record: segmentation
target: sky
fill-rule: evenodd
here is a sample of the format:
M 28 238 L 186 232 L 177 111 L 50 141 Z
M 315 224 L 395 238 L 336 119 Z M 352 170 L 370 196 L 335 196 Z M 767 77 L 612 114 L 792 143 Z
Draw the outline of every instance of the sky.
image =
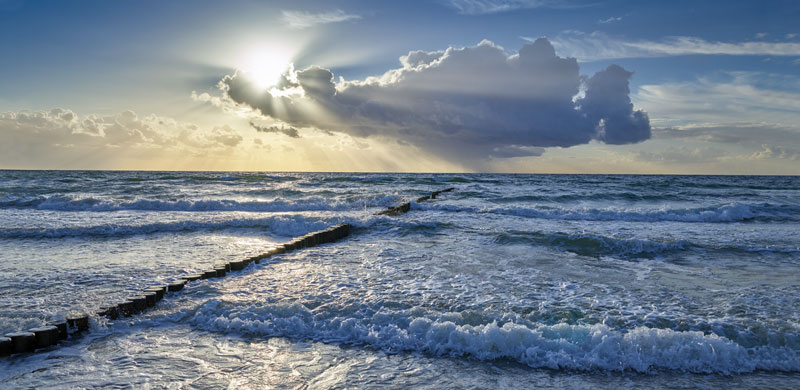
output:
M 64 169 L 581 173 L 666 174 L 800 174 L 800 1 L 683 1 L 655 2 L 602 0 L 260 1 L 0 0 L 0 169 Z

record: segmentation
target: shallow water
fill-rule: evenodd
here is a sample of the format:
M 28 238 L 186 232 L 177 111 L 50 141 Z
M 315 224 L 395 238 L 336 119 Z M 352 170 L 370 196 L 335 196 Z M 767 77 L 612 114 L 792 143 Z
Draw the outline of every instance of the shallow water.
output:
M 93 320 L 91 331 L 84 337 L 49 351 L 0 361 L 0 382 L 17 387 L 276 387 L 345 388 L 356 387 L 517 388 L 537 385 L 560 388 L 658 387 L 663 388 L 743 387 L 797 388 L 800 384 L 800 239 L 800 177 L 356 174 L 0 171 L 0 330 L 5 332 L 39 325 L 74 311 L 88 311 L 138 290 L 223 261 L 243 258 L 302 234 L 345 222 L 355 225 L 351 236 L 340 242 L 281 255 L 222 280 L 195 282 L 144 315 L 118 321 Z M 451 186 L 457 189 L 428 202 L 412 203 L 412 211 L 398 218 L 372 215 L 378 210 Z

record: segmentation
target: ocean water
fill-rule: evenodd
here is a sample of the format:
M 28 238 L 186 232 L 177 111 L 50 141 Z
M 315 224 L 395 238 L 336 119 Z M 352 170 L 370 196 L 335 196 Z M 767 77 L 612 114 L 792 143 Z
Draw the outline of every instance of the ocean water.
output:
M 5 388 L 504 388 L 800 388 L 800 177 L 567 175 L 411 174 L 27 171 L 0 171 L 0 331 L 5 333 L 37 326 L 77 311 L 94 312 L 100 306 L 217 263 L 258 254 L 293 237 L 345 222 L 355 227 L 345 240 L 274 257 L 225 278 L 191 283 L 144 314 L 114 321 L 93 317 L 89 333 L 42 352 L 0 359 L 0 387 Z M 399 217 L 373 215 L 385 208 L 448 187 L 456 189 L 425 203 L 412 203 L 411 211 Z

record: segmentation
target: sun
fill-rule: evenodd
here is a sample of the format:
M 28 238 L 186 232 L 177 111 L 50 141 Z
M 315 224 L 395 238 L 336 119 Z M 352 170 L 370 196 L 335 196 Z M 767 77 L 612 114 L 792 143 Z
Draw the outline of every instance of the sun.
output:
M 269 48 L 265 49 L 261 48 L 250 51 L 245 55 L 240 68 L 254 84 L 258 88 L 264 90 L 268 89 L 278 83 L 282 74 L 291 67 L 291 55 L 285 51 L 277 48 Z

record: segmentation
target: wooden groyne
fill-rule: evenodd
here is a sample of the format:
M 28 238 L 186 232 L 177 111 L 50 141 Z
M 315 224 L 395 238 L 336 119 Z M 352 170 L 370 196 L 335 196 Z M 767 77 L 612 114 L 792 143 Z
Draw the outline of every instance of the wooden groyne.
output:
M 398 206 L 394 206 L 390 207 L 383 211 L 379 212 L 374 215 L 398 216 L 406 213 L 410 210 L 411 206 L 411 202 L 404 202 Z M 416 202 L 419 203 L 436 198 L 439 194 L 452 191 L 455 189 L 453 188 L 449 188 L 439 191 L 435 191 L 429 195 L 422 196 L 416 199 Z
M 112 320 L 124 317 L 129 317 L 143 312 L 153 307 L 168 294 L 182 290 L 186 284 L 200 280 L 225 277 L 236 271 L 241 271 L 252 262 L 258 264 L 262 260 L 272 256 L 322 244 L 335 242 L 349 235 L 352 226 L 348 224 L 341 224 L 330 228 L 310 233 L 275 247 L 261 254 L 244 259 L 217 265 L 206 271 L 184 276 L 177 280 L 166 285 L 149 287 L 120 302 L 99 308 L 95 314 L 99 317 L 105 317 Z M 0 337 L 0 356 L 7 356 L 18 353 L 32 352 L 54 346 L 67 339 L 76 336 L 89 329 L 89 314 L 76 314 L 67 316 L 66 320 L 60 321 L 25 331 L 8 333 L 4 337 Z

